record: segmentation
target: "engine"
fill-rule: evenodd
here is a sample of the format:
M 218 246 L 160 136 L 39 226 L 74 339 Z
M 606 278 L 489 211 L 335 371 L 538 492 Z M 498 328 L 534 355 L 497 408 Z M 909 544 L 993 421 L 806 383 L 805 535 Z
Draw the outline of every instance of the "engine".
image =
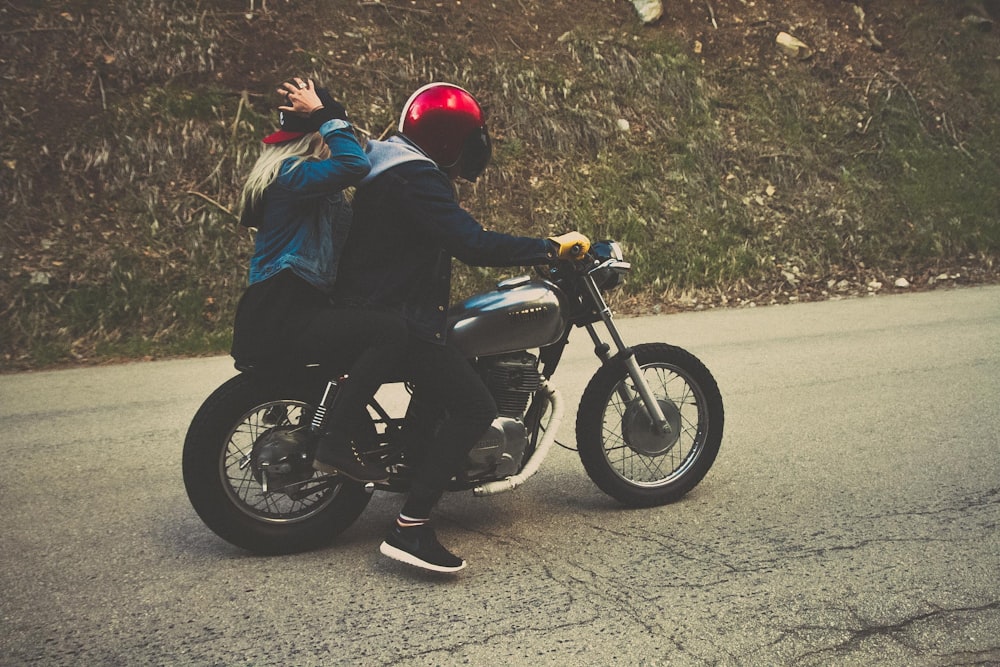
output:
M 539 372 L 537 356 L 526 352 L 519 352 L 480 359 L 478 364 L 479 370 L 497 405 L 498 415 L 487 432 L 470 452 L 464 475 L 464 481 L 480 481 L 506 478 L 519 472 L 528 442 L 528 433 L 523 419 L 531 398 L 541 385 L 542 378 Z
M 541 384 L 541 378 L 538 368 L 538 358 L 529 353 L 524 352 L 483 359 L 481 369 L 485 382 L 497 404 L 499 417 L 522 418 L 531 397 Z

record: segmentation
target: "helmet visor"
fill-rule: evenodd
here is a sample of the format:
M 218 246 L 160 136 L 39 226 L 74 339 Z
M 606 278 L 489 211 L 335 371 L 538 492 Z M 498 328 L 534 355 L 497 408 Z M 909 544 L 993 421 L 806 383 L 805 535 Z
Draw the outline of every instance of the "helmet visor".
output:
M 489 133 L 485 125 L 470 133 L 465 142 L 461 156 L 461 164 L 459 175 L 464 179 L 471 182 L 475 182 L 489 164 L 492 154 L 492 145 Z

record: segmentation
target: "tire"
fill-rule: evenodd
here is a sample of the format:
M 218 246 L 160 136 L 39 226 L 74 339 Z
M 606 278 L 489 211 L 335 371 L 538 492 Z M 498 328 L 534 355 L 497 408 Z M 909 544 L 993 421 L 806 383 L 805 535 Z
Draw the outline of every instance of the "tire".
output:
M 270 430 L 291 431 L 313 411 L 303 390 L 279 391 L 273 385 L 248 374 L 241 374 L 224 383 L 207 398 L 194 417 L 185 439 L 182 459 L 183 477 L 189 499 L 198 515 L 213 532 L 232 544 L 258 554 L 275 554 L 305 551 L 326 545 L 355 521 L 371 499 L 362 484 L 326 477 L 311 470 L 311 458 L 302 458 L 296 470 L 298 480 L 306 487 L 300 500 L 278 490 L 265 491 L 261 483 L 260 470 L 253 462 L 254 443 Z
M 656 343 L 633 347 L 637 363 L 672 428 L 667 434 L 654 433 L 642 401 L 633 389 L 623 358 L 619 355 L 606 364 L 593 376 L 583 394 L 577 416 L 576 431 L 580 458 L 590 478 L 600 489 L 626 506 L 647 508 L 679 500 L 704 478 L 717 456 L 723 435 L 724 409 L 718 386 L 708 369 L 693 355 L 678 347 Z

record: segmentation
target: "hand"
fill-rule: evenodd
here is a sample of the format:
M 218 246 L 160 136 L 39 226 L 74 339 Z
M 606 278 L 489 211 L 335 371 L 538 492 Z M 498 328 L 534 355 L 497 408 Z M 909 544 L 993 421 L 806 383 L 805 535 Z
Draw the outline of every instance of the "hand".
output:
M 281 87 L 277 89 L 278 94 L 284 96 L 287 105 L 278 107 L 278 110 L 301 114 L 308 116 L 325 105 L 318 95 L 314 82 L 310 79 L 304 81 L 300 77 L 295 77 L 290 81 L 283 83 Z
M 565 260 L 568 259 L 579 260 L 584 258 L 591 245 L 590 240 L 585 236 L 577 231 L 573 231 L 554 237 L 549 237 L 549 240 L 555 243 L 558 247 L 558 257 Z

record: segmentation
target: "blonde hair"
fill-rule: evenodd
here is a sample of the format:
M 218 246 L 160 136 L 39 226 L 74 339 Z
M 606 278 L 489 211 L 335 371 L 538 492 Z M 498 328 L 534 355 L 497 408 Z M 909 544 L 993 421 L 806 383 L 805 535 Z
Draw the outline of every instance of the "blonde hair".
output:
M 278 176 L 284 161 L 290 158 L 296 158 L 287 171 L 292 171 L 305 161 L 329 158 L 329 149 L 318 133 L 308 133 L 300 138 L 276 144 L 265 144 L 260 155 L 251 169 L 243 188 L 240 199 L 240 212 L 250 208 L 262 197 L 264 191 Z

